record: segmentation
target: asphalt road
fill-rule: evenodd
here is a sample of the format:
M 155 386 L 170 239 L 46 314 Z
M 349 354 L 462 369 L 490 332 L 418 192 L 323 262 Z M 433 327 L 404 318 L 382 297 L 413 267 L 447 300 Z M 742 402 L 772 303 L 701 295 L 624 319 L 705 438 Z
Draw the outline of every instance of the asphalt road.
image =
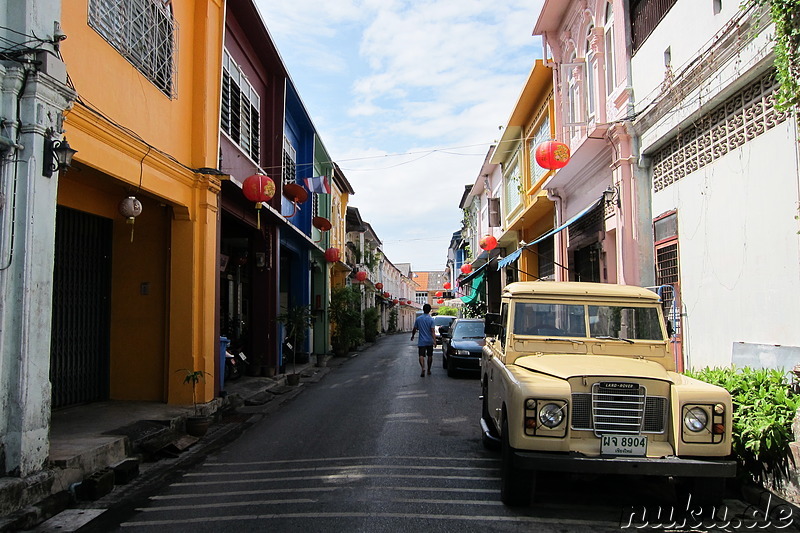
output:
M 510 509 L 499 502 L 499 454 L 482 448 L 478 421 L 480 412 L 478 375 L 448 378 L 441 362 L 441 351 L 435 353 L 432 376 L 420 377 L 416 349 L 405 334 L 389 336 L 328 374 L 289 403 L 251 427 L 240 438 L 150 498 L 120 525 L 117 531 L 131 532 L 170 531 L 267 531 L 307 533 L 322 531 L 396 532 L 401 531 L 449 532 L 522 531 L 617 531 L 647 524 L 653 529 L 689 530 L 669 526 L 668 511 L 678 505 L 669 481 L 639 478 L 539 475 L 534 505 Z M 737 500 L 724 500 L 731 517 L 746 514 L 746 505 Z M 735 530 L 717 519 L 708 530 Z

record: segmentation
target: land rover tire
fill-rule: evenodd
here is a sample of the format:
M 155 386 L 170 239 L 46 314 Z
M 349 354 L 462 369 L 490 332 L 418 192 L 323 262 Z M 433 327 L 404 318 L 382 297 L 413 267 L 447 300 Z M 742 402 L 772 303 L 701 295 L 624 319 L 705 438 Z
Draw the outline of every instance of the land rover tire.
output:
M 482 412 L 481 416 L 489 431 L 491 436 L 488 435 L 484 432 L 481 433 L 482 437 L 481 439 L 483 447 L 488 450 L 497 451 L 499 448 L 497 439 L 498 435 L 492 419 L 489 414 L 488 399 L 488 388 L 485 379 L 481 389 L 482 393 Z M 490 438 L 495 437 L 494 439 Z
M 508 506 L 522 506 L 531 502 L 534 486 L 535 472 L 526 471 L 515 468 L 513 464 L 513 449 L 510 445 L 509 438 L 509 431 L 507 417 L 503 417 L 501 436 L 501 501 Z

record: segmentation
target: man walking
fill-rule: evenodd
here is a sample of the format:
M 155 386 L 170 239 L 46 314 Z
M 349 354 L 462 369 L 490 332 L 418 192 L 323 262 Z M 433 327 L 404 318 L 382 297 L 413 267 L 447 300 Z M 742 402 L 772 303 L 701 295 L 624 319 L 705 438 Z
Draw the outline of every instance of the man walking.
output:
M 431 306 L 427 303 L 423 305 L 423 314 L 416 318 L 411 335 L 412 342 L 416 333 L 419 332 L 418 343 L 418 347 L 419 361 L 421 369 L 421 377 L 425 377 L 425 355 L 427 355 L 427 374 L 430 375 L 431 371 L 435 333 L 434 322 L 433 317 L 430 316 Z

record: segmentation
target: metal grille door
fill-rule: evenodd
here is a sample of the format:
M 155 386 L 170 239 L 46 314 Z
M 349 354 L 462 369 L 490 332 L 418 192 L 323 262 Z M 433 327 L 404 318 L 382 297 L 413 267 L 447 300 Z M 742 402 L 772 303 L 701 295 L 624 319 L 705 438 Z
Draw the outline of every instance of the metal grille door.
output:
M 108 399 L 110 296 L 112 220 L 59 206 L 57 210 L 53 296 L 50 379 L 52 384 L 52 407 L 55 408 Z

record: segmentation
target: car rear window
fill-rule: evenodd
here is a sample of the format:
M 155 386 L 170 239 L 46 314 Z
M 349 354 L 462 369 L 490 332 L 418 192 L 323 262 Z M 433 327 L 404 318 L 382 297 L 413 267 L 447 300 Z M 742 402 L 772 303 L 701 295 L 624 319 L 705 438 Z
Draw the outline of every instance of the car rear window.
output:
M 446 326 L 451 324 L 455 317 L 451 316 L 442 315 L 438 315 L 434 317 L 434 326 Z

